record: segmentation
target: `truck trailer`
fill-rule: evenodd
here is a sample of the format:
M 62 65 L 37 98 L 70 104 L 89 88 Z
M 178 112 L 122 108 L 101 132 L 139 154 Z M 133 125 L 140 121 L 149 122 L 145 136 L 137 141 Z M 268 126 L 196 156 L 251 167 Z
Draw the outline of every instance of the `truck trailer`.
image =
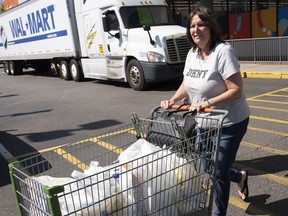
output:
M 102 80 L 110 80 L 126 82 L 135 90 L 144 90 L 150 82 L 159 82 L 181 78 L 187 53 L 191 47 L 186 36 L 186 28 L 176 24 L 165 0 L 107 0 L 103 1 L 87 0 L 29 0 L 5 12 L 0 15 L 0 60 L 4 65 L 4 71 L 9 75 L 21 75 L 24 69 L 32 68 L 36 71 L 54 70 L 65 80 L 81 81 L 85 78 L 90 78 Z

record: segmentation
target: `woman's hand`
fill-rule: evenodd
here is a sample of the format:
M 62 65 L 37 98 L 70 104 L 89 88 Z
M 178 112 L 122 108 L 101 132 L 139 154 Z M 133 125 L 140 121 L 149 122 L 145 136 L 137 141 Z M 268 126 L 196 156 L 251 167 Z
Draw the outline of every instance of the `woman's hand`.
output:
M 194 103 L 192 103 L 189 109 L 189 111 L 197 111 L 197 113 L 206 108 L 210 108 L 210 104 L 208 100 L 205 100 L 205 101 Z
M 167 109 L 171 108 L 171 107 L 175 102 L 174 101 L 170 99 L 171 100 L 165 100 L 161 101 L 160 105 L 162 109 Z

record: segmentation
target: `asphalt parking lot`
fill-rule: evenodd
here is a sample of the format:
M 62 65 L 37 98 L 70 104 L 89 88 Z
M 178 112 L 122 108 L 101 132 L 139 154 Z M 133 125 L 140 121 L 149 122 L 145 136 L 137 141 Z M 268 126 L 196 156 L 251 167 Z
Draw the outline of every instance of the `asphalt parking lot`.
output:
M 120 83 L 89 80 L 79 83 L 65 81 L 48 73 L 38 74 L 28 72 L 21 76 L 7 76 L 0 68 L 0 132 L 1 154 L 0 193 L 2 198 L 0 203 L 1 215 L 10 216 L 17 215 L 17 210 L 8 173 L 7 163 L 36 152 L 44 152 L 54 147 L 87 139 L 111 128 L 131 123 L 131 113 L 136 111 L 139 116 L 145 117 L 149 115 L 152 108 L 159 104 L 160 100 L 170 97 L 178 87 L 178 81 L 152 85 L 148 91 L 138 92 L 131 89 L 126 84 Z M 235 184 L 231 187 L 228 215 L 234 216 L 251 215 L 268 215 L 283 216 L 288 214 L 288 149 L 287 140 L 288 132 L 287 128 L 288 120 L 288 79 L 276 78 L 251 78 L 247 77 L 244 81 L 245 90 L 251 110 L 251 116 L 248 131 L 241 145 L 234 167 L 249 170 L 249 182 L 250 196 L 245 203 L 237 196 Z M 275 73 L 287 74 L 275 69 Z M 260 73 L 254 69 L 255 73 Z

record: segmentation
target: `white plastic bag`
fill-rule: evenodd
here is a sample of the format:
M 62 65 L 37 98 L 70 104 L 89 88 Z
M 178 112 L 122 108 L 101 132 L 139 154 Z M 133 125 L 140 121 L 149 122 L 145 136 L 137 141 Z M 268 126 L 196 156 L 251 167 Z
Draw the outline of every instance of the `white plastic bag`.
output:
M 67 184 L 74 181 L 74 179 L 72 178 L 56 178 L 51 176 L 45 175 L 37 177 L 32 177 L 31 179 L 27 179 L 30 196 L 31 201 L 30 212 L 32 216 L 38 216 L 47 215 L 41 211 L 48 212 L 49 212 L 49 209 L 47 199 L 45 195 L 44 195 L 42 191 L 43 189 L 43 185 L 52 187 L 55 186 L 59 186 Z
M 72 172 L 72 177 L 78 180 L 77 183 L 85 188 L 85 193 L 87 197 L 91 196 L 92 199 L 86 199 L 86 206 L 91 206 L 80 211 L 81 215 L 98 215 L 95 213 L 108 214 L 121 210 L 120 214 L 124 216 L 133 214 L 133 207 L 132 205 L 134 201 L 133 199 L 132 178 L 131 172 L 127 172 L 126 168 L 116 164 L 104 167 L 97 166 L 99 163 L 93 160 L 90 164 L 88 169 L 83 172 L 75 171 Z
M 128 148 L 119 155 L 118 159 L 120 164 L 124 163 L 127 168 L 128 169 L 132 170 L 135 202 L 136 202 L 137 214 L 141 216 L 144 215 L 154 213 L 160 216 L 177 216 L 177 210 L 174 205 L 173 191 L 170 189 L 171 183 L 168 179 L 170 179 L 170 175 L 166 168 L 166 163 L 162 159 L 168 150 L 161 149 L 161 148 L 150 143 L 143 139 L 139 139 Z
M 204 174 L 199 175 L 196 170 L 194 164 L 195 161 L 191 162 L 191 161 L 188 162 L 185 158 L 179 157 L 175 154 L 172 154 L 170 158 L 171 164 L 171 168 L 175 172 L 170 174 L 172 174 L 171 178 L 175 177 L 177 182 L 176 184 L 177 186 L 173 188 L 173 190 L 175 197 L 175 204 L 178 211 L 179 216 L 188 215 L 195 211 L 199 210 L 200 205 L 202 198 L 203 193 L 201 193 L 203 189 L 202 188 L 203 179 L 202 177 Z

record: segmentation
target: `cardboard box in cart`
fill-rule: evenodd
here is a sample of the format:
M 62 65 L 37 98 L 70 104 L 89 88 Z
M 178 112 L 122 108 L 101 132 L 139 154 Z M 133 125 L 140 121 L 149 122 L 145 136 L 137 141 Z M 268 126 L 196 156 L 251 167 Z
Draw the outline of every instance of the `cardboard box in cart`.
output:
M 66 80 L 80 81 L 84 78 L 92 78 L 104 80 L 114 80 L 128 82 L 134 90 L 143 90 L 151 82 L 159 82 L 182 77 L 182 71 L 187 53 L 190 47 L 185 35 L 186 29 L 176 24 L 168 7 L 164 0 L 152 0 L 148 1 L 132 0 L 108 0 L 104 1 L 82 0 L 30 0 L 0 15 L 1 36 L 0 43 L 0 61 L 4 61 L 4 67 L 7 74 L 17 75 L 22 74 L 24 68 L 33 68 L 40 71 L 51 69 L 51 62 L 53 69 L 57 72 Z

